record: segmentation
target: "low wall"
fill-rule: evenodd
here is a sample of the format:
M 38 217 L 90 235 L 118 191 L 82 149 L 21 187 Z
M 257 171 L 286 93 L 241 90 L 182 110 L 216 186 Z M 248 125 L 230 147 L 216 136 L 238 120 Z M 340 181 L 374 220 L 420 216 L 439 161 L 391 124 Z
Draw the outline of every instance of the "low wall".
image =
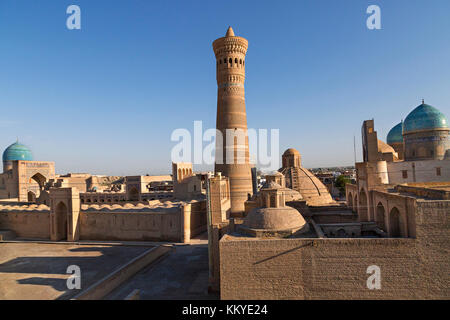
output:
M 448 299 L 450 295 L 449 282 L 448 267 L 448 254 L 432 269 L 438 269 L 443 277 L 437 282 L 437 275 L 431 274 L 426 268 L 431 264 L 437 263 L 422 256 L 423 250 L 417 247 L 417 240 L 413 239 L 309 239 L 253 240 L 232 240 L 224 238 L 220 242 L 220 251 L 221 299 L 368 299 Z M 381 290 L 369 290 L 366 283 L 369 276 L 366 272 L 370 265 L 378 265 L 381 270 Z
M 307 239 L 262 239 L 233 237 L 226 234 L 220 241 L 220 287 L 222 299 L 443 299 L 450 298 L 450 276 L 448 269 L 450 246 L 450 200 L 431 201 L 418 199 L 416 203 L 415 220 L 416 238 L 383 238 L 379 239 L 363 238 Z M 371 290 L 367 288 L 367 268 L 372 265 L 379 266 L 381 271 L 381 290 Z
M 432 185 L 424 187 L 420 187 L 420 183 L 419 186 L 399 185 L 398 185 L 394 188 L 399 192 L 411 193 L 416 195 L 420 197 L 424 197 L 432 199 L 450 200 L 450 191 L 435 189 L 431 189 Z M 435 184 L 439 186 L 437 182 Z M 441 185 L 443 184 L 445 183 L 441 183 Z
M 168 246 L 158 246 L 148 250 L 113 272 L 100 280 L 73 298 L 72 300 L 100 300 L 116 288 L 138 272 L 168 252 L 173 249 Z
M 159 241 L 188 242 L 194 236 L 206 231 L 206 201 L 200 201 L 187 204 L 178 208 L 161 208 L 165 211 L 139 212 L 116 210 L 112 211 L 104 210 L 94 210 L 80 211 L 79 229 L 79 240 L 90 240 Z M 34 211 L 27 209 L 17 211 L 12 210 L 0 211 L 0 230 L 13 230 L 18 237 L 41 239 L 50 239 L 50 215 L 49 210 Z
M 137 241 L 141 240 L 150 241 L 173 241 L 182 242 L 182 216 L 180 211 L 158 213 L 158 212 L 147 213 L 121 212 L 98 212 L 80 212 L 80 240 L 128 240 Z
M 49 211 L 43 211 L 39 212 L 35 211 L 24 211 L 20 212 L 8 211 L 2 211 L 0 214 L 0 229 L 7 230 L 11 230 L 15 232 L 18 237 L 28 238 L 45 239 L 50 239 L 50 226 Z
M 358 220 L 357 214 L 354 213 L 350 211 L 337 212 L 329 211 L 331 212 L 313 213 L 311 215 L 315 222 L 319 224 L 336 223 L 350 223 L 357 222 Z

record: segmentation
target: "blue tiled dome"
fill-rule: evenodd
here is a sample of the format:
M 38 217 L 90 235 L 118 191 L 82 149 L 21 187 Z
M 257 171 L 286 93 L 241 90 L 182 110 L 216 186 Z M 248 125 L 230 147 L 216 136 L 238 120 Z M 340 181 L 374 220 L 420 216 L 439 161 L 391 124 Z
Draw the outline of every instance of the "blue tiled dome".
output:
M 20 144 L 21 143 L 16 142 L 7 147 L 3 153 L 3 162 L 8 161 L 21 160 L 32 161 L 33 157 L 30 149 L 24 145 Z
M 387 136 L 387 140 L 386 140 L 388 144 L 401 143 L 403 142 L 402 129 L 402 123 L 400 122 L 390 130 Z
M 423 103 L 409 113 L 404 122 L 404 133 L 408 133 L 416 131 L 442 128 L 447 129 L 449 128 L 447 119 L 444 114 L 434 107 Z

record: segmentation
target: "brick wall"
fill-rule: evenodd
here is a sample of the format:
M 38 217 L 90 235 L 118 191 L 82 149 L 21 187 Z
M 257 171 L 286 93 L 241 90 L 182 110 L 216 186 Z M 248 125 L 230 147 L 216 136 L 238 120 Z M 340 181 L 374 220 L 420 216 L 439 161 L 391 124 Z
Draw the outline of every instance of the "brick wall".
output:
M 179 210 L 172 213 L 160 213 L 156 212 L 152 213 L 106 212 L 80 212 L 80 240 L 126 240 L 167 241 L 183 241 L 182 236 L 181 214 Z
M 15 232 L 18 237 L 32 238 L 41 239 L 50 239 L 49 211 L 45 211 L 43 212 L 0 212 L 0 229 L 11 230 Z
M 349 239 L 262 239 L 234 237 L 227 235 L 220 240 L 220 251 L 221 299 L 427 299 L 450 298 L 449 255 L 450 250 L 449 223 L 450 201 L 418 201 L 416 215 L 417 238 Z M 378 265 L 381 269 L 381 290 L 368 290 L 366 283 L 369 276 L 366 272 L 369 265 Z

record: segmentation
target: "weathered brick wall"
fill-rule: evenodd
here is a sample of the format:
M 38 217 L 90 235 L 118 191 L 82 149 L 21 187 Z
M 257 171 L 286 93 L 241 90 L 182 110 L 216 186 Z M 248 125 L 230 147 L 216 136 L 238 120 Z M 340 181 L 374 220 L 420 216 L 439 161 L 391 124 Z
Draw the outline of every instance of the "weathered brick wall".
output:
M 160 212 L 144 213 L 124 212 L 80 211 L 80 240 L 125 240 L 168 241 L 172 241 L 183 242 L 183 229 L 182 220 L 184 217 L 181 210 L 170 212 Z M 18 237 L 42 239 L 50 239 L 50 218 L 49 211 L 27 211 L 23 210 L 18 212 L 10 211 L 0 211 L 0 230 L 11 230 L 15 232 Z M 191 237 L 200 233 L 206 231 L 206 221 L 205 202 L 198 202 L 193 205 L 193 210 L 190 217 L 191 221 Z
M 357 215 L 350 212 L 348 213 L 335 213 L 329 212 L 331 213 L 323 214 L 312 214 L 312 217 L 316 223 L 320 224 L 333 223 L 351 223 L 359 221 Z
M 80 213 L 80 240 L 127 240 L 168 241 L 183 241 L 182 237 L 181 212 L 166 213 L 153 213 L 105 212 L 81 212 Z
M 416 203 L 416 209 L 417 238 L 421 241 L 423 250 L 420 257 L 427 265 L 423 271 L 430 287 L 435 288 L 437 294 L 441 293 L 446 294 L 446 298 L 450 299 L 450 283 L 449 279 L 450 269 L 450 234 L 449 230 L 450 210 L 450 201 L 424 201 L 418 200 Z
M 30 238 L 43 239 L 50 239 L 49 211 L 37 212 L 29 211 L 31 212 L 10 212 L 6 211 L 4 212 L 0 212 L 0 229 L 11 230 L 15 232 L 18 237 Z
M 234 238 L 226 235 L 220 242 L 221 299 L 425 299 L 450 298 L 449 264 L 449 225 L 450 201 L 418 201 L 416 222 L 417 230 L 417 238 L 351 239 L 276 239 Z M 381 269 L 381 290 L 368 290 L 366 283 L 369 276 L 366 272 L 369 265 L 378 265 Z
M 191 206 L 191 214 L 190 229 L 191 227 L 190 234 L 191 238 L 207 230 L 207 220 L 206 205 L 206 201 L 200 201 L 202 202 L 192 203 Z

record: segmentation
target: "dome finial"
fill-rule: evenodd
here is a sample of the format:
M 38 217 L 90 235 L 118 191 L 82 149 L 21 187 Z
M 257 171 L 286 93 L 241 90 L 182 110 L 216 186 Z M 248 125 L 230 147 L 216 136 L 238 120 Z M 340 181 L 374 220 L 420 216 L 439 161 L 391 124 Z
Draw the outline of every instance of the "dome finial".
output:
M 424 104 L 424 99 L 422 97 L 422 104 Z
M 226 33 L 226 37 L 230 37 L 235 36 L 234 32 L 231 26 L 229 26 Z

